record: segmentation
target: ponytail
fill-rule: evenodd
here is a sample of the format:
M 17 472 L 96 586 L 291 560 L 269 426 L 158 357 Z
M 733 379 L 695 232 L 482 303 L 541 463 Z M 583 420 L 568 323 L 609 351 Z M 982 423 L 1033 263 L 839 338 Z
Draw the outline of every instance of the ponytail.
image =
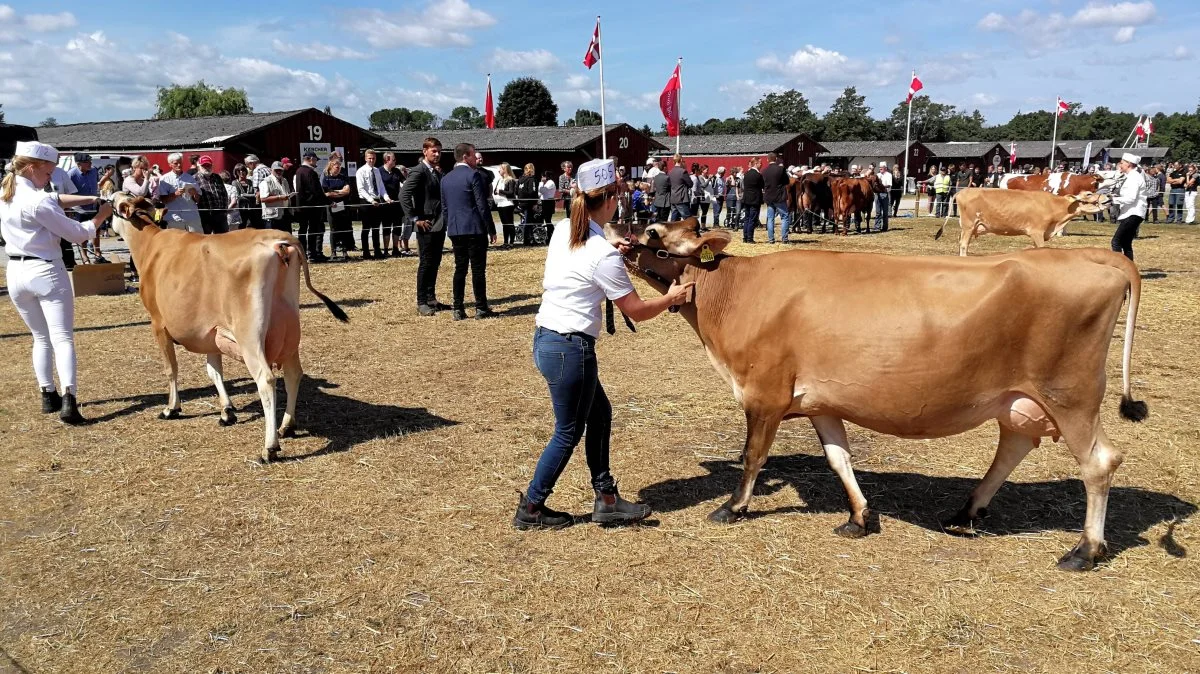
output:
M 11 203 L 14 197 L 16 184 L 15 177 L 15 173 L 9 172 L 4 177 L 0 185 L 0 201 L 7 203 Z
M 571 250 L 584 246 L 589 236 L 589 220 L 592 212 L 601 208 L 609 197 L 617 195 L 617 188 L 615 183 L 587 192 L 577 191 L 571 201 L 569 212 L 570 220 L 570 230 L 569 247 Z

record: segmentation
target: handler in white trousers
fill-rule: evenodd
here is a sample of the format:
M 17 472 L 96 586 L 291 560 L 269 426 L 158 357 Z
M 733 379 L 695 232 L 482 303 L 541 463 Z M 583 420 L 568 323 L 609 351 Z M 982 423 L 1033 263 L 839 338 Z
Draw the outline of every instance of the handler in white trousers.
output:
M 59 153 L 51 146 L 33 141 L 17 143 L 11 170 L 0 184 L 0 230 L 6 243 L 5 250 L 9 259 L 6 272 L 9 297 L 33 335 L 32 361 L 42 396 L 43 413 L 59 412 L 61 421 L 70 424 L 85 423 L 77 408 L 76 359 L 73 334 L 73 288 L 62 258 L 61 239 L 81 244 L 96 237 L 97 226 L 111 216 L 112 206 L 98 197 L 81 198 L 101 205 L 92 221 L 79 222 L 67 216 L 57 195 L 43 191 L 56 165 Z M 53 377 L 56 364 L 62 393 L 55 389 Z M 72 197 L 68 207 L 78 205 L 81 197 Z

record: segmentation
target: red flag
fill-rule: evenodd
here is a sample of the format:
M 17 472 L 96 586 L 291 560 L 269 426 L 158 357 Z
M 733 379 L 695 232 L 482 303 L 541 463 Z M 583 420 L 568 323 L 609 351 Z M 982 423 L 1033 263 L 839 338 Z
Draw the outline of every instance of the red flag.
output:
M 589 69 L 601 58 L 600 49 L 600 22 L 598 17 L 593 36 L 587 52 L 583 60 L 583 64 Z
M 681 89 L 680 72 L 680 67 L 678 63 L 675 69 L 660 95 L 660 108 L 667 124 L 668 137 L 679 136 L 679 122 L 680 118 L 679 93 Z
M 919 79 L 914 72 L 906 100 L 906 104 L 911 102 L 915 94 L 923 88 L 923 84 Z
M 485 124 L 486 128 L 491 129 L 495 128 L 494 109 L 492 92 L 489 74 L 487 82 L 487 89 L 485 103 Z
M 1064 101 L 1059 97 L 1057 100 L 1057 115 L 1060 117 L 1065 113 L 1069 111 L 1069 107 L 1068 103 Z
M 1015 167 L 1017 158 L 1015 140 L 1010 143 L 1010 167 Z
M 1144 130 L 1147 135 L 1153 133 L 1152 122 L 1151 118 L 1148 114 L 1144 120 L 1143 127 Z
M 1135 132 L 1138 139 L 1140 140 L 1146 138 L 1146 131 L 1144 125 L 1149 120 L 1143 120 L 1143 118 L 1139 118 L 1139 120 L 1135 128 Z

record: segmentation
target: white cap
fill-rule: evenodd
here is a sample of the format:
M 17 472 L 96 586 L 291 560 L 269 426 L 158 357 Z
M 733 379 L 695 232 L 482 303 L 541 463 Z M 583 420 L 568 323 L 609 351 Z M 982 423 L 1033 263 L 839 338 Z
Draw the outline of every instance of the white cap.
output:
M 579 166 L 577 174 L 579 190 L 586 193 L 615 183 L 615 165 L 613 159 L 593 159 Z
M 1140 156 L 1129 153 L 1123 153 L 1122 160 L 1126 161 L 1135 165 L 1140 164 L 1141 158 Z
M 53 163 L 57 163 L 59 155 L 58 151 L 51 146 L 37 141 L 22 141 L 16 143 L 14 156 L 26 157 L 46 161 Z
M 717 174 L 722 174 L 726 172 L 726 168 L 723 166 L 719 166 L 717 170 Z
M 651 164 L 657 160 L 657 158 L 653 157 L 648 157 L 646 161 L 646 164 Z
M 879 163 L 879 167 L 882 168 L 887 168 L 888 165 L 886 161 L 882 161 L 880 162 Z
M 851 165 L 850 170 L 858 170 L 859 166 L 857 165 Z

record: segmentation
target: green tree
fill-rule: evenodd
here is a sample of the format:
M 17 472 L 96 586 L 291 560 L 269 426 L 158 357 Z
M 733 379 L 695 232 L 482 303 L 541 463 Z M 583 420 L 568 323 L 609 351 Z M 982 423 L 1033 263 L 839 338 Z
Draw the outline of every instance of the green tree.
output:
M 882 134 L 882 128 L 869 116 L 870 108 L 865 105 L 865 97 L 858 94 L 855 86 L 845 87 L 843 92 L 833 104 L 824 119 L 824 128 L 823 139 L 833 141 L 865 141 L 878 139 Z
M 410 110 L 404 107 L 373 111 L 368 117 L 370 129 L 377 131 L 424 130 L 435 128 L 437 118 L 433 113 L 422 110 Z
M 485 125 L 485 119 L 478 109 L 472 106 L 459 106 L 454 108 L 447 119 L 445 120 L 444 125 L 456 128 L 483 128 Z
M 325 105 L 323 108 L 323 112 L 328 115 L 332 115 L 333 114 L 330 105 Z
M 59 125 L 56 118 L 51 116 L 43 120 L 38 126 L 41 127 L 55 127 Z
M 156 119 L 189 118 L 203 116 L 219 116 L 245 114 L 252 111 L 245 90 L 236 88 L 219 89 L 208 85 L 202 80 L 191 86 L 173 85 L 169 87 L 159 87 L 157 91 L 157 110 L 155 115 Z
M 764 95 L 758 102 L 745 111 L 745 124 L 752 133 L 790 132 L 795 133 L 803 132 L 815 137 L 821 134 L 821 122 L 811 110 L 807 99 L 799 92 L 793 89 L 782 93 L 772 93 Z
M 985 126 L 986 120 L 978 110 L 974 110 L 969 115 L 964 112 L 957 111 L 945 122 L 945 131 L 946 141 L 980 141 L 986 139 Z
M 640 130 L 643 134 L 647 136 L 651 136 L 653 132 L 652 133 L 651 127 L 647 124 L 643 124 Z
M 912 139 L 924 142 L 947 142 L 947 124 L 956 111 L 954 106 L 935 102 L 926 95 L 914 96 L 912 103 L 912 119 L 910 133 Z M 892 110 L 891 114 L 885 121 L 888 128 L 888 136 L 893 139 L 904 140 L 909 108 L 908 103 L 900 103 Z
M 495 119 L 497 127 L 546 126 L 558 126 L 558 108 L 545 84 L 536 78 L 526 77 L 509 81 L 500 95 L 496 110 Z
M 598 112 L 585 109 L 577 109 L 573 117 L 566 120 L 563 125 L 568 127 L 583 126 L 599 126 L 601 122 L 601 118 Z

